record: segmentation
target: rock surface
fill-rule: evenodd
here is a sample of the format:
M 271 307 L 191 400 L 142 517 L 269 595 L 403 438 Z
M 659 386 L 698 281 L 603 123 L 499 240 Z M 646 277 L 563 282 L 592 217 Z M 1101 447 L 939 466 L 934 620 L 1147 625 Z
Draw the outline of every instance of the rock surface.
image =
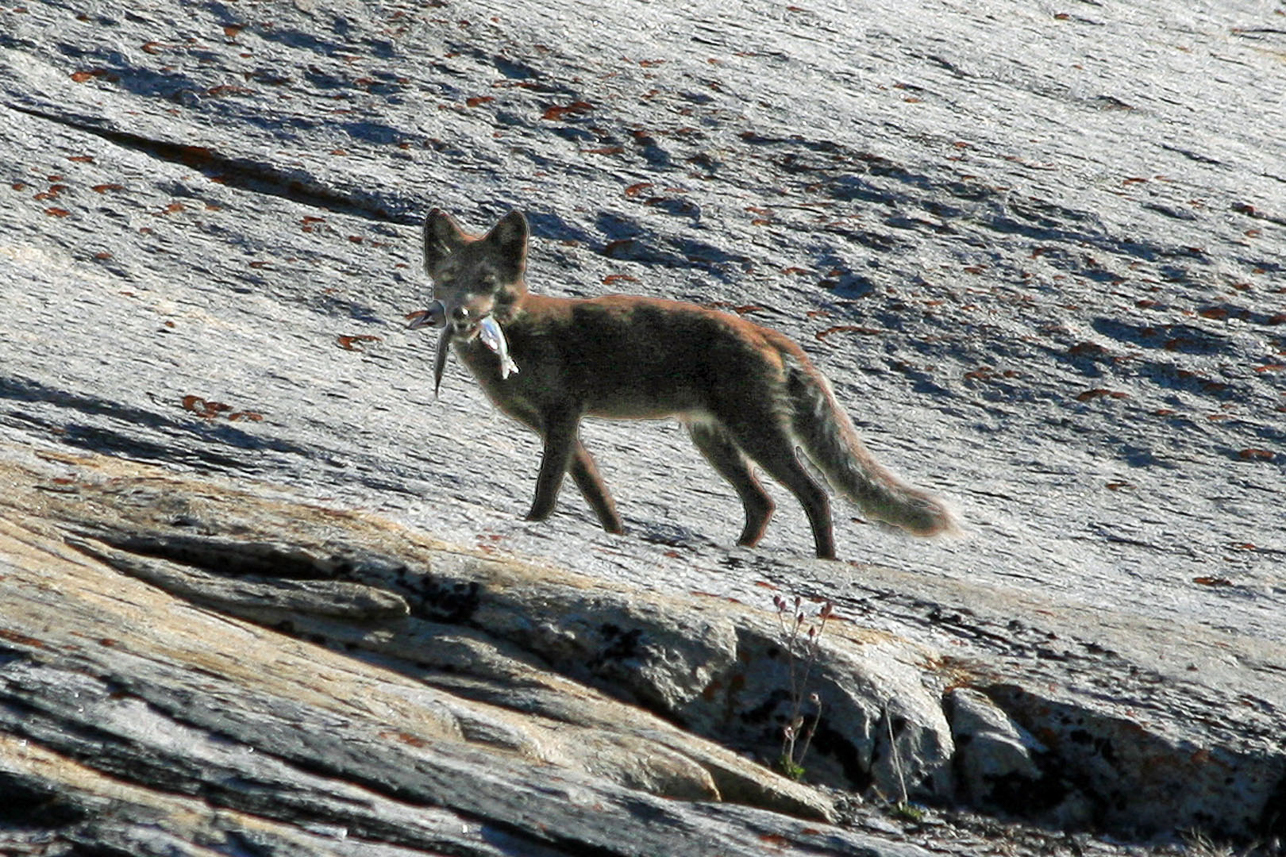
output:
M 570 9 L 525 3 L 315 4 L 33 3 L 0 8 L 0 431 L 5 469 L 3 781 L 11 825 L 28 818 L 102 849 L 153 851 L 323 853 L 369 847 L 454 853 L 676 852 L 672 837 L 690 829 L 748 854 L 768 840 L 803 852 L 904 846 L 847 815 L 846 802 L 766 775 L 739 754 L 772 760 L 787 677 L 771 597 L 831 598 L 845 620 L 828 627 L 816 686 L 824 712 L 805 778 L 873 796 L 962 801 L 979 772 L 941 695 L 965 687 L 997 717 L 987 736 L 1030 735 L 1031 789 L 997 808 L 1046 823 L 1143 838 L 1187 828 L 1271 845 L 1286 823 L 1286 521 L 1281 512 L 1286 414 L 1285 10 L 1258 3 L 940 6 L 722 3 Z M 586 425 L 631 533 L 608 537 L 570 490 L 549 523 L 521 523 L 539 454 L 534 439 L 497 416 L 454 361 L 437 401 L 430 392 L 431 337 L 403 332 L 401 317 L 427 303 L 414 225 L 435 204 L 479 229 L 511 206 L 526 210 L 535 230 L 530 286 L 556 295 L 631 291 L 717 303 L 788 332 L 810 349 L 881 460 L 957 502 L 972 536 L 956 542 L 916 543 L 839 516 L 839 564 L 811 561 L 804 515 L 784 498 L 761 550 L 732 549 L 740 506 L 673 425 Z M 392 578 L 400 564 L 454 588 L 427 592 Z M 512 807 L 503 819 L 477 810 L 483 797 Z M 334 559 L 359 542 L 367 564 Z M 372 528 L 401 544 L 362 544 Z
M 958 766 L 963 775 L 959 787 L 962 797 L 977 807 L 998 808 L 1021 807 L 1031 800 L 1032 792 L 1044 777 L 1035 757 L 1048 753 L 1047 748 L 1015 723 L 1004 710 L 983 693 L 966 687 L 951 689 L 946 698 Z
M 0 597 L 8 623 L 0 629 L 0 779 L 16 806 L 0 818 L 74 842 L 99 836 L 80 822 L 107 818 L 112 837 L 137 837 L 138 853 L 167 853 L 173 842 L 233 841 L 253 825 L 240 814 L 269 819 L 273 848 L 292 842 L 292 827 L 343 836 L 351 848 L 393 845 L 459 853 L 560 853 L 571 846 L 631 855 L 673 850 L 677 830 L 694 853 L 758 853 L 763 836 L 798 853 L 916 853 L 901 842 L 831 826 L 845 816 L 831 796 L 783 778 L 701 735 L 771 763 L 789 718 L 792 659 L 775 616 L 716 596 L 648 593 L 560 570 L 451 547 L 382 519 L 287 501 L 116 459 L 4 448 Z M 1073 829 L 1105 828 L 1149 835 L 1186 824 L 1231 837 L 1274 827 L 1283 754 L 1272 724 L 1203 736 L 1169 707 L 1144 720 L 1046 688 L 1014 668 L 1003 685 L 987 662 L 952 658 L 839 618 L 829 620 L 802 684 L 822 702 L 810 754 L 800 757 L 811 780 L 874 796 L 966 801 Z M 182 799 L 148 797 L 157 788 L 233 811 L 209 820 Z M 1115 691 L 1141 702 L 1143 683 L 1118 679 Z M 165 837 L 140 828 L 159 812 Z
M 459 853 L 493 853 L 484 843 L 496 836 L 500 853 L 561 853 L 569 842 L 617 853 L 654 853 L 669 849 L 673 831 L 651 822 L 659 816 L 688 830 L 694 849 L 759 854 L 758 828 L 790 837 L 795 847 L 863 848 L 862 837 L 731 806 L 736 801 L 820 821 L 835 815 L 827 798 L 658 719 L 565 679 L 493 634 L 426 621 L 427 600 L 395 619 L 386 608 L 338 610 L 328 592 L 311 604 L 273 602 L 254 589 L 212 597 L 176 574 L 186 564 L 122 551 L 77 535 L 64 544 L 58 532 L 87 531 L 122 542 L 166 533 L 174 542 L 150 541 L 151 553 L 177 553 L 229 575 L 253 564 L 283 574 L 324 574 L 307 556 L 344 556 L 353 577 L 385 575 L 387 584 L 438 595 L 437 605 L 466 586 L 451 579 L 452 558 L 439 546 L 394 527 L 311 507 L 271 504 L 209 484 L 191 484 L 104 460 L 79 466 L 80 482 L 32 480 L 33 474 L 6 468 L 4 612 L 22 623 L 3 629 L 3 778 L 22 809 L 5 809 L 6 820 L 55 829 L 98 811 L 127 832 L 150 808 L 174 817 L 161 826 L 180 840 L 247 835 L 243 813 L 355 840 Z M 234 614 L 243 612 L 295 636 L 229 619 L 113 572 L 114 568 Z M 235 813 L 202 825 L 182 816 L 204 814 L 188 801 L 149 799 L 140 786 L 163 789 Z M 491 591 L 535 570 L 474 558 Z M 238 533 L 221 540 L 210 523 L 169 531 L 180 510 Z M 269 542 L 285 525 L 294 533 L 293 556 Z M 95 808 L 107 796 L 128 805 L 118 813 Z M 108 788 L 103 774 L 136 786 Z M 373 590 L 380 602 L 398 596 Z M 164 852 L 159 839 L 144 850 Z

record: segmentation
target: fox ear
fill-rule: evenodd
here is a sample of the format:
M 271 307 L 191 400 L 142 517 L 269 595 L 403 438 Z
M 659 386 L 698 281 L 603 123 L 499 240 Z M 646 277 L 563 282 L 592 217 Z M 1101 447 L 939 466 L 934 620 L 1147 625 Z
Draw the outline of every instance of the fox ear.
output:
M 497 247 L 499 260 L 509 268 L 503 272 L 506 279 L 511 281 L 521 279 L 525 270 L 529 227 L 525 217 L 520 211 L 512 210 L 497 223 L 484 239 Z
M 426 272 L 431 274 L 434 269 L 443 259 L 463 246 L 469 240 L 451 216 L 435 207 L 426 217 L 423 227 L 424 261 Z

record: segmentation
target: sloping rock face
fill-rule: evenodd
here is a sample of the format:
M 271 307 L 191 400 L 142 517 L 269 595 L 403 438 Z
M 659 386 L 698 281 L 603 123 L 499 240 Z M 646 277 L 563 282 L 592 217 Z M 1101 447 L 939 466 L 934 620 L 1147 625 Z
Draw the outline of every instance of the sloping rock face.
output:
M 225 851 L 280 835 L 278 850 L 344 848 L 334 831 L 378 823 L 285 820 L 298 802 L 344 803 L 353 787 L 452 811 L 433 850 L 561 848 L 540 826 L 485 821 L 408 773 L 424 761 L 397 756 L 398 782 L 334 761 L 312 785 L 254 786 L 257 803 L 192 801 L 239 791 L 194 760 L 261 785 L 269 775 L 227 766 L 220 687 L 249 721 L 278 708 L 290 765 L 307 719 L 330 724 L 332 683 L 307 700 L 233 679 L 241 639 L 272 674 L 279 647 L 307 663 L 321 643 L 396 661 L 407 736 L 465 736 L 463 755 L 509 742 L 517 763 L 486 782 L 509 781 L 541 756 L 614 795 L 664 795 L 750 841 L 763 812 L 836 818 L 816 793 L 758 782 L 725 748 L 772 762 L 791 694 L 772 596 L 838 605 L 812 685 L 823 708 L 804 778 L 851 792 L 974 804 L 1059 826 L 1147 838 L 1184 827 L 1271 844 L 1283 828 L 1283 449 L 1286 211 L 1280 140 L 1286 84 L 1282 10 L 1254 3 L 931 7 L 731 3 L 565 9 L 554 3 L 294 4 L 30 3 L 0 7 L 0 431 L 19 491 L 3 556 L 12 584 L 1 614 L 10 652 L 4 752 L 14 824 L 40 809 L 53 827 L 122 818 L 100 847 L 125 851 L 148 818 L 184 818 L 195 843 L 229 818 Z M 807 346 L 881 459 L 956 502 L 972 534 L 963 541 L 916 544 L 839 515 L 839 563 L 811 562 L 805 518 L 785 498 L 760 550 L 731 549 L 741 508 L 674 426 L 587 424 L 583 433 L 616 493 L 630 534 L 608 537 L 570 491 L 549 523 L 522 523 L 539 448 L 494 412 L 458 366 L 450 367 L 440 400 L 430 393 L 431 338 L 402 331 L 403 316 L 428 302 L 414 226 L 436 204 L 479 229 L 513 206 L 533 222 L 532 289 L 562 295 L 637 292 L 713 303 L 783 330 Z M 326 538 L 279 515 L 271 533 L 241 522 L 231 507 L 164 517 L 170 497 L 234 496 L 376 512 L 431 561 L 379 544 L 346 569 Z M 196 668 L 185 660 L 84 665 L 73 652 L 189 604 L 235 619 L 209 620 L 208 677 L 179 704 L 150 690 Z M 147 737 L 143 715 L 175 718 L 191 731 L 136 765 L 118 749 Z M 642 712 L 713 745 L 605 729 Z M 124 480 L 79 514 L 88 467 Z M 586 847 L 626 849 L 631 827 L 608 843 L 566 823 L 559 834 Z M 484 679 L 446 682 L 451 654 L 482 664 Z M 75 691 L 115 737 L 76 726 Z M 138 629 L 137 650 L 168 652 L 171 624 L 154 640 Z M 365 661 L 328 661 L 374 688 Z M 563 709 L 593 710 L 614 707 L 570 730 Z M 167 468 L 158 484 L 126 465 L 140 460 Z M 105 614 L 58 601 L 92 591 Z M 245 759 L 269 749 L 232 730 Z M 571 681 L 574 704 L 540 688 Z M 46 517 L 33 497 L 66 499 Z M 436 691 L 508 711 L 473 709 Z
M 63 842 L 136 843 L 139 853 L 165 853 L 174 841 L 234 843 L 261 819 L 274 847 L 323 848 L 306 834 L 341 831 L 352 849 L 383 845 L 467 853 L 652 853 L 676 849 L 675 835 L 698 853 L 757 853 L 765 838 L 801 853 L 914 853 L 903 843 L 840 830 L 833 798 L 770 772 L 785 724 L 801 709 L 816 743 L 798 756 L 811 780 L 869 795 L 965 802 L 1073 829 L 1104 828 L 1152 835 L 1182 824 L 1233 837 L 1277 830 L 1284 756 L 1270 717 L 1256 736 L 1248 720 L 1221 736 L 1204 736 L 1169 709 L 1142 723 L 1109 703 L 1088 704 L 1015 675 L 1003 685 L 984 662 L 966 662 L 833 617 L 807 657 L 772 615 L 707 595 L 659 595 L 442 544 L 376 518 L 279 500 L 112 459 L 47 453 L 35 461 L 9 447 L 5 478 L 0 644 L 0 778 L 15 801 L 1 818 Z M 1142 688 L 1120 681 L 1116 690 L 1138 705 Z M 87 818 L 105 820 L 107 834 L 84 826 Z M 198 813 L 195 799 L 229 813 Z
M 7 799 L 0 818 L 22 831 L 142 854 L 224 852 L 243 840 L 262 843 L 272 853 L 451 853 L 455 854 L 666 853 L 760 853 L 768 840 L 787 853 L 924 853 L 825 825 L 836 814 L 828 797 L 573 680 L 569 657 L 602 645 L 601 635 L 577 633 L 585 621 L 600 629 L 608 620 L 651 645 L 692 646 L 679 605 L 727 624 L 733 611 L 634 598 L 614 586 L 456 551 L 383 522 L 176 479 L 105 459 L 76 463 L 77 478 L 45 478 L 7 467 L 0 601 L 7 621 L 0 631 L 0 777 Z M 609 643 L 598 659 L 648 660 Z M 634 687 L 600 682 L 623 697 Z M 229 619 L 222 612 L 252 617 L 259 625 Z

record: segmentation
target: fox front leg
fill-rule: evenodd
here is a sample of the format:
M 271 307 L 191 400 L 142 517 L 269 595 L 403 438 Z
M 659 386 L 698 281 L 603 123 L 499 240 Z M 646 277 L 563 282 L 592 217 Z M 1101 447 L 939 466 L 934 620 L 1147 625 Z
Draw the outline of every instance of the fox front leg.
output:
M 573 456 L 570 465 L 570 471 L 579 489 L 595 513 L 605 531 L 614 534 L 622 534 L 624 529 L 612 497 L 601 477 L 594 459 L 578 438 L 575 443 Z
M 573 433 L 570 446 L 570 453 L 566 455 L 559 449 L 552 449 L 547 441 L 537 482 L 536 497 L 526 519 L 532 521 L 545 520 L 554 510 L 562 479 L 562 473 L 556 469 L 561 466 L 570 472 L 577 486 L 595 514 L 604 530 L 609 533 L 619 535 L 624 533 L 624 528 L 616 508 L 614 500 L 603 481 L 593 457 Z
M 542 521 L 547 519 L 554 510 L 561 485 L 570 464 L 577 441 L 576 434 L 579 420 L 576 415 L 547 415 L 542 425 L 543 452 L 532 506 L 525 519 L 531 521 Z

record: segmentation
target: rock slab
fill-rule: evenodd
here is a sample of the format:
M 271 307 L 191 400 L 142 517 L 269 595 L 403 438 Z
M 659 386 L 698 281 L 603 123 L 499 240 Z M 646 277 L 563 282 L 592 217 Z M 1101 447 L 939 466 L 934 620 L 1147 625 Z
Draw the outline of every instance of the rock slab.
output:
M 799 3 L 606 4 L 573 16 L 557 3 L 209 4 L 148 0 L 125 8 L 41 1 L 0 6 L 0 440 L 32 472 L 58 465 L 30 454 L 94 453 L 164 466 L 173 478 L 231 478 L 245 491 L 335 510 L 360 509 L 459 546 L 434 592 L 388 580 L 399 564 L 366 563 L 361 580 L 336 576 L 335 552 L 285 522 L 248 540 L 225 505 L 208 519 L 179 507 L 162 524 L 48 530 L 59 557 L 143 584 L 252 629 L 310 629 L 311 642 L 417 663 L 434 639 L 433 687 L 492 709 L 436 698 L 442 730 L 595 770 L 612 789 L 740 801 L 824 817 L 853 803 L 760 784 L 731 756 L 778 753 L 786 662 L 774 644 L 773 595 L 838 605 L 818 683 L 823 714 L 805 776 L 872 797 L 955 800 L 978 789 L 961 735 L 1035 738 L 1028 818 L 1142 838 L 1178 825 L 1270 844 L 1280 835 L 1286 591 L 1282 518 L 1286 207 L 1281 167 L 1282 11 L 1260 2 L 1079 4 L 1065 10 L 993 0 L 941 5 Z M 607 537 L 574 495 L 542 526 L 521 522 L 539 451 L 529 435 L 498 417 L 454 363 L 438 400 L 429 395 L 430 337 L 403 332 L 403 316 L 427 301 L 414 226 L 436 204 L 478 229 L 515 206 L 533 222 L 532 289 L 561 296 L 627 291 L 700 301 L 761 320 L 806 345 L 880 459 L 958 504 L 973 536 L 955 543 L 910 543 L 840 515 L 837 564 L 809 561 L 807 522 L 785 501 L 758 551 L 731 548 L 741 508 L 675 426 L 588 424 L 583 430 L 621 504 L 629 535 Z M 594 692 L 713 744 L 615 732 L 620 707 L 558 738 Z M 980 693 L 1008 719 L 970 733 L 940 696 L 956 687 Z M 140 484 L 107 495 L 99 519 L 124 521 L 118 508 L 166 508 L 166 491 Z M 579 575 L 594 585 L 495 575 L 501 555 Z M 521 682 L 534 669 L 581 689 L 569 697 Z M 48 673 L 22 673 L 27 701 L 63 686 Z M 487 680 L 451 677 L 454 656 L 474 663 Z M 15 807 L 42 806 L 52 791 L 32 785 Z M 84 464 L 48 475 L 46 495 Z M 11 632 L 37 641 L 43 631 L 11 620 Z
M 572 843 L 620 854 L 653 854 L 681 830 L 737 854 L 764 835 L 788 849 L 869 848 L 896 854 L 903 844 L 832 826 L 843 817 L 833 795 L 970 804 L 1076 829 L 1106 829 L 1146 837 L 1191 824 L 1230 837 L 1277 829 L 1284 757 L 1272 731 L 1208 736 L 1194 749 L 1195 730 L 1167 717 L 1140 718 L 1045 687 L 1022 669 L 1000 682 L 995 663 L 962 661 L 840 617 L 831 619 L 809 664 L 806 688 L 822 702 L 805 778 L 833 789 L 822 792 L 772 773 L 790 711 L 790 651 L 782 625 L 769 613 L 708 595 L 652 595 L 557 569 L 440 543 L 380 518 L 303 504 L 103 457 L 33 456 L 8 447 L 0 473 L 6 486 L 0 614 L 12 618 L 0 630 L 5 776 L 21 806 L 50 804 L 46 827 L 68 842 L 88 815 L 114 818 L 125 832 L 156 807 L 142 797 L 158 789 L 275 821 L 283 830 L 344 829 L 350 841 L 421 848 L 474 848 L 496 829 L 515 842 L 561 854 Z M 133 796 L 100 811 L 105 777 Z M 174 836 L 206 836 L 175 821 Z M 403 806 L 394 825 L 386 801 Z

